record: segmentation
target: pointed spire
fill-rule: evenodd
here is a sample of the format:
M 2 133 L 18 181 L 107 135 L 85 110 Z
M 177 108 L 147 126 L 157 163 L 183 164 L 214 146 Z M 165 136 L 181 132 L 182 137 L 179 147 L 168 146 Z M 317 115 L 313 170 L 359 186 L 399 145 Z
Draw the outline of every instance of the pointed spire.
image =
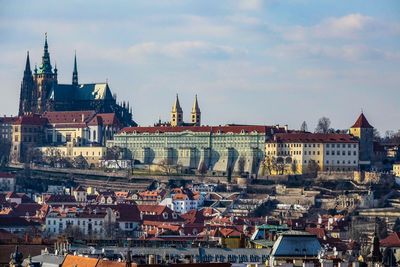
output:
M 176 94 L 176 99 L 174 104 L 172 108 L 172 111 L 175 112 L 180 112 L 181 114 L 182 110 L 182 109 L 180 105 L 178 94 Z
M 29 51 L 27 51 L 26 66 L 25 65 L 24 75 L 30 75 L 32 74 L 31 70 L 30 61 L 29 55 Z
M 197 95 L 196 93 L 195 98 L 192 109 L 192 113 L 199 113 L 200 111 L 199 105 L 198 104 Z
M 39 68 L 39 72 L 40 74 L 44 73 L 48 74 L 52 74 L 52 68 L 50 59 L 50 55 L 48 51 L 47 33 L 46 31 L 45 36 L 44 53 L 42 57 L 42 63 L 40 67 Z
M 72 84 L 77 86 L 78 84 L 78 78 L 77 63 L 76 55 L 76 51 L 75 49 L 74 62 L 74 67 L 72 79 Z

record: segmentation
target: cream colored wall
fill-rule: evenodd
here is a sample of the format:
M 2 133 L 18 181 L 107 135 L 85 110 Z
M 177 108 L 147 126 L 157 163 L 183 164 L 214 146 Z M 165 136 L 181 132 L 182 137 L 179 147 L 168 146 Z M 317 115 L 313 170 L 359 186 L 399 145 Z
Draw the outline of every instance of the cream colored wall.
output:
M 400 177 L 400 164 L 393 164 L 393 171 L 394 175 Z
M 104 147 L 41 147 L 39 148 L 42 153 L 46 154 L 47 149 L 50 148 L 59 150 L 62 156 L 67 158 L 72 159 L 80 155 L 84 157 L 86 161 L 90 164 L 99 165 L 99 162 L 103 157 L 106 153 L 106 148 Z

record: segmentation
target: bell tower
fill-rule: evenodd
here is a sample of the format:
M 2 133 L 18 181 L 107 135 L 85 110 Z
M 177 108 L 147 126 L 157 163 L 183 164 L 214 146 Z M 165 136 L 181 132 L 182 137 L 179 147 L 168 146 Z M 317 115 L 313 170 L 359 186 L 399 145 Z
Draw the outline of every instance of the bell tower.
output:
M 182 126 L 183 124 L 183 111 L 180 105 L 178 95 L 177 93 L 175 102 L 172 108 L 171 115 L 171 126 Z
M 57 70 L 55 69 L 53 73 L 50 59 L 50 55 L 48 50 L 47 33 L 45 35 L 44 53 L 42 57 L 42 62 L 38 70 L 35 69 L 34 79 L 35 83 L 35 89 L 33 95 L 35 100 L 35 104 L 31 111 L 40 114 L 48 110 L 50 105 L 49 97 L 52 90 L 55 84 L 57 84 Z
M 199 107 L 197 98 L 197 94 L 196 93 L 191 113 L 191 123 L 195 126 L 200 126 L 201 124 L 201 112 Z

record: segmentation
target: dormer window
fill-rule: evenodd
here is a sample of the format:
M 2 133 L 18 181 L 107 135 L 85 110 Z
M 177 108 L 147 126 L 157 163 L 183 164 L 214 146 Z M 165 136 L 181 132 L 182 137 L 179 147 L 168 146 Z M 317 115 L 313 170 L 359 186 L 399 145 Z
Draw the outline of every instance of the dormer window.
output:
M 163 218 L 166 219 L 168 219 L 168 213 L 166 212 L 163 213 Z

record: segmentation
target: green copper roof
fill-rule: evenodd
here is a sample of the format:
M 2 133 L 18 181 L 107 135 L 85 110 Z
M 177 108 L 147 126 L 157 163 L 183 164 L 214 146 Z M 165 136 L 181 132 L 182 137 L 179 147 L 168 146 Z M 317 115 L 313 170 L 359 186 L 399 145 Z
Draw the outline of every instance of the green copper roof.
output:
M 47 34 L 46 32 L 45 36 L 44 53 L 42 57 L 42 62 L 40 66 L 39 67 L 38 74 L 52 74 L 52 68 L 50 60 L 50 55 L 48 51 Z

